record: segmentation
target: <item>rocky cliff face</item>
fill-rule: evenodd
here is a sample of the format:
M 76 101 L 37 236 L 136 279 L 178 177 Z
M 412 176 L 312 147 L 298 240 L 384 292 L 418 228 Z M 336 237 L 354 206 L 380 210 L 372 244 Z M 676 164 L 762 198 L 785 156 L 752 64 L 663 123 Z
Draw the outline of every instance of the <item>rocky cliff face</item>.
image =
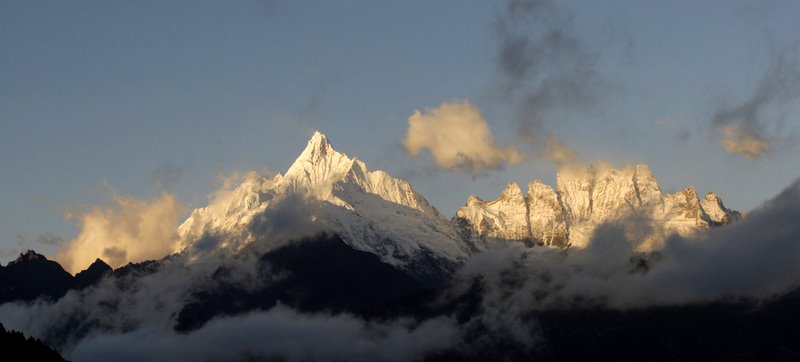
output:
M 513 240 L 525 242 L 531 241 L 530 228 L 528 224 L 528 205 L 517 183 L 509 183 L 496 200 L 485 201 L 473 195 L 468 199 L 467 207 L 457 210 L 457 218 L 468 220 L 472 228 L 471 232 L 464 233 L 466 237 L 471 238 L 478 248 L 490 247 L 494 240 Z
M 516 184 L 510 184 L 496 200 L 484 201 L 475 196 L 470 197 L 466 206 L 457 210 L 456 217 L 462 227 L 467 228 L 474 244 L 486 246 L 505 241 L 529 241 L 541 245 L 582 247 L 589 241 L 595 228 L 600 224 L 635 217 L 645 224 L 651 232 L 645 239 L 676 233 L 687 235 L 701 228 L 729 223 L 740 217 L 739 213 L 725 208 L 717 195 L 712 193 L 700 200 L 694 188 L 690 187 L 674 194 L 662 193 L 657 181 L 647 165 L 639 165 L 619 169 L 608 166 L 589 167 L 562 170 L 557 176 L 557 190 L 538 181 L 531 182 L 526 195 L 522 197 Z M 523 209 L 528 217 L 521 217 Z
M 727 209 L 723 204 L 722 199 L 716 194 L 710 191 L 701 201 L 701 206 L 714 224 L 727 224 L 739 220 L 742 216 L 740 212 Z
M 528 218 L 531 236 L 534 242 L 541 245 L 553 246 L 557 246 L 561 247 L 565 246 L 569 239 L 568 219 L 560 196 L 548 185 L 537 180 L 529 184 L 526 199 L 528 204 L 529 212 Z

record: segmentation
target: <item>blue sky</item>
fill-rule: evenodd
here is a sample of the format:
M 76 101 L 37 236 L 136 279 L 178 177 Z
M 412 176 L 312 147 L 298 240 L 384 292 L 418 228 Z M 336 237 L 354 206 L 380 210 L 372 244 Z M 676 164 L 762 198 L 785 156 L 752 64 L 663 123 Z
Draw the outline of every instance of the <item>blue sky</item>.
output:
M 412 112 L 465 98 L 483 112 L 499 144 L 519 143 L 514 116 L 518 105 L 499 96 L 497 19 L 507 6 L 506 1 L 339 1 L 198 2 L 178 1 L 84 1 L 78 2 L 0 1 L 0 233 L 0 259 L 4 262 L 28 247 L 52 254 L 58 248 L 35 240 L 50 235 L 68 240 L 76 236 L 75 220 L 65 220 L 63 213 L 108 202 L 109 186 L 125 195 L 148 199 L 162 192 L 174 193 L 187 207 L 204 206 L 208 194 L 220 186 L 220 175 L 249 170 L 280 173 L 290 165 L 315 129 L 323 130 L 337 149 L 365 161 L 371 167 L 407 179 L 448 217 L 472 194 L 493 199 L 509 180 L 524 184 L 537 178 L 554 184 L 556 165 L 534 157 L 505 169 L 471 173 L 436 170 L 429 154 L 409 160 L 401 144 Z M 568 29 L 591 55 L 591 66 L 601 85 L 591 106 L 555 108 L 547 116 L 547 128 L 588 160 L 648 163 L 667 192 L 695 184 L 701 194 L 715 190 L 733 209 L 750 210 L 800 176 L 796 135 L 800 128 L 800 103 L 795 95 L 765 105 L 758 116 L 771 139 L 771 153 L 754 161 L 724 152 L 709 123 L 720 104 L 743 102 L 755 92 L 766 71 L 779 59 L 790 65 L 798 60 L 800 3 L 793 1 L 616 1 L 555 1 Z

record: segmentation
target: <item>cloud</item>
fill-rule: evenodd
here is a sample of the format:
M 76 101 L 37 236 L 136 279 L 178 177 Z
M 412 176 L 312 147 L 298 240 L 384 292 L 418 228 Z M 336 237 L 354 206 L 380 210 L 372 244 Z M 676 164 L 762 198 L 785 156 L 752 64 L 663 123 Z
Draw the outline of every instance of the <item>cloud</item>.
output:
M 675 132 L 674 136 L 677 141 L 681 143 L 685 143 L 691 136 L 691 132 L 682 126 L 671 117 L 665 117 L 656 120 L 655 123 L 658 127 L 671 128 L 678 127 L 679 129 Z
M 453 324 L 446 318 L 429 320 L 418 325 L 408 322 L 369 323 L 349 315 L 299 314 L 289 308 L 278 306 L 266 312 L 257 312 L 246 316 L 222 318 L 211 321 L 201 329 L 185 334 L 151 328 L 141 328 L 128 333 L 102 335 L 87 339 L 78 344 L 69 356 L 73 360 L 128 360 L 132 361 L 155 360 L 173 361 L 178 360 L 259 360 L 272 358 L 291 361 L 326 361 L 335 360 L 358 361 L 412 361 L 430 351 L 451 345 L 456 333 Z
M 87 267 L 98 257 L 103 259 L 111 266 L 116 268 L 128 263 L 161 258 L 176 251 L 178 237 L 176 226 L 184 209 L 173 195 L 165 193 L 151 200 L 141 200 L 120 195 L 114 191 L 112 195 L 114 206 L 97 206 L 79 217 L 80 232 L 76 238 L 68 242 L 58 254 L 53 257 L 67 270 L 74 273 Z
M 691 237 L 670 236 L 657 252 L 638 252 L 652 226 L 640 215 L 598 227 L 586 249 L 527 248 L 518 243 L 474 255 L 459 271 L 454 285 L 446 292 L 445 304 L 467 294 L 479 303 L 461 320 L 461 311 L 444 311 L 445 317 L 405 317 L 369 321 L 350 314 L 302 314 L 284 307 L 235 316 L 218 316 L 199 329 L 182 334 L 174 332 L 175 317 L 191 299 L 193 291 L 208 290 L 220 268 L 247 268 L 259 260 L 248 255 L 203 254 L 200 260 L 191 260 L 185 253 L 163 260 L 153 273 L 107 280 L 87 290 L 72 291 L 54 303 L 39 301 L 29 305 L 6 303 L 0 307 L 0 318 L 7 326 L 47 340 L 73 360 L 104 360 L 111 356 L 136 360 L 223 360 L 283 358 L 290 360 L 416 360 L 440 349 L 454 348 L 468 353 L 482 349 L 482 343 L 507 342 L 531 349 L 544 342 L 530 311 L 596 305 L 620 309 L 707 302 L 732 297 L 766 299 L 800 286 L 800 223 L 800 179 L 735 224 L 704 230 Z M 255 228 L 297 227 L 294 220 L 277 220 L 274 225 L 263 225 L 261 219 L 248 226 Z M 241 283 L 272 281 L 257 272 L 243 272 Z M 478 292 L 471 287 L 476 279 L 481 283 Z
M 188 165 L 179 165 L 170 163 L 160 166 L 153 171 L 151 175 L 151 183 L 158 189 L 165 189 L 179 180 L 188 169 Z
M 788 292 L 800 286 L 800 226 L 796 221 L 800 214 L 800 180 L 796 180 L 782 192 L 734 224 L 708 229 L 689 237 L 671 235 L 659 250 L 645 253 L 637 252 L 649 225 L 639 218 L 598 226 L 587 248 L 562 250 L 513 246 L 473 257 L 460 272 L 459 278 L 469 281 L 479 276 L 485 289 L 483 305 L 512 314 L 507 318 L 521 318 L 529 310 L 573 307 L 577 304 L 603 306 L 622 309 L 709 302 L 731 298 L 768 299 Z
M 594 68 L 598 56 L 585 45 L 575 33 L 571 15 L 549 0 L 511 0 L 497 18 L 495 32 L 497 36 L 496 68 L 500 81 L 498 96 L 514 105 L 518 133 L 531 147 L 535 153 L 543 151 L 547 158 L 557 162 L 562 160 L 558 157 L 551 157 L 553 149 L 548 145 L 555 137 L 551 131 L 553 113 L 559 111 L 572 111 L 586 109 L 595 105 L 603 85 Z M 564 141 L 557 141 L 560 146 Z
M 689 130 L 685 129 L 681 129 L 676 132 L 675 136 L 678 141 L 679 142 L 684 143 L 691 137 L 691 133 Z
M 770 144 L 768 140 L 763 137 L 757 129 L 750 128 L 743 125 L 737 125 L 733 126 L 724 126 L 717 129 L 724 137 L 720 142 L 721 146 L 729 153 L 741 156 L 748 160 L 752 160 L 760 158 L 770 152 Z
M 51 233 L 43 233 L 38 236 L 34 241 L 39 244 L 49 246 L 62 246 L 67 242 L 63 238 L 56 236 Z
M 546 151 L 547 159 L 561 166 L 573 165 L 581 163 L 582 159 L 576 151 L 563 141 L 553 136 L 547 137 L 546 146 Z
M 675 122 L 674 121 L 673 119 L 669 117 L 664 117 L 666 118 L 661 118 L 657 120 L 656 119 L 656 124 L 660 126 L 669 127 L 673 126 Z
M 461 102 L 446 102 L 435 108 L 430 108 L 424 113 L 416 111 L 409 118 L 409 125 L 404 141 L 405 150 L 413 157 L 418 156 L 423 149 L 429 149 L 438 167 L 451 171 L 481 171 L 493 169 L 499 169 L 507 165 L 519 163 L 524 159 L 513 145 L 505 148 L 499 146 L 494 142 L 492 133 L 486 120 L 477 108 L 466 101 Z
M 768 112 L 773 108 L 800 98 L 800 66 L 788 51 L 774 57 L 751 95 L 737 103 L 724 102 L 715 110 L 710 121 L 712 130 L 715 134 L 723 136 L 720 144 L 726 152 L 743 157 L 748 160 L 760 159 L 773 149 L 772 145 L 779 136 L 771 134 L 777 126 L 777 120 L 768 116 Z

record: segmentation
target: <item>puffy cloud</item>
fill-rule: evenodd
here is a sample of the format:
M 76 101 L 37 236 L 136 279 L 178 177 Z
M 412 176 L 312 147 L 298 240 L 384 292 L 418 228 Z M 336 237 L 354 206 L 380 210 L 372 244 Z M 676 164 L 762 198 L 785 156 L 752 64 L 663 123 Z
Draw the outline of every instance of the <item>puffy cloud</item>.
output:
M 770 150 L 770 146 L 769 141 L 759 134 L 756 130 L 739 125 L 731 126 L 720 127 L 719 131 L 725 137 L 719 142 L 728 153 L 739 155 L 748 160 L 758 159 L 767 154 Z
M 424 113 L 417 111 L 409 117 L 409 126 L 404 141 L 405 150 L 412 156 L 416 157 L 424 149 L 429 149 L 437 165 L 441 168 L 453 171 L 477 171 L 502 168 L 506 165 L 520 163 L 523 159 L 514 145 L 504 148 L 494 142 L 492 133 L 486 120 L 481 113 L 478 108 L 465 101 L 463 102 L 446 102 L 436 108 L 429 109 Z
M 67 270 L 74 273 L 86 268 L 97 258 L 101 258 L 114 268 L 119 267 L 128 263 L 160 258 L 174 252 L 178 244 L 177 224 L 184 209 L 174 196 L 165 193 L 151 200 L 141 200 L 120 195 L 115 192 L 112 194 L 113 206 L 97 206 L 79 216 L 80 233 L 76 238 L 68 242 L 54 258 Z

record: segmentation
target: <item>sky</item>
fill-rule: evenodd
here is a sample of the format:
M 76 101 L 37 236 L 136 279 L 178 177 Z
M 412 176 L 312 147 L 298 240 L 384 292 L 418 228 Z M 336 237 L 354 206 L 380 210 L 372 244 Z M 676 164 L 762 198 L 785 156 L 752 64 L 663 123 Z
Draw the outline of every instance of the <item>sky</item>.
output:
M 800 27 L 796 20 L 800 3 L 793 1 L 614 1 L 553 1 L 529 8 L 519 1 L 339 1 L 268 1 L 214 2 L 162 1 L 0 2 L 0 228 L 0 259 L 4 264 L 22 250 L 35 249 L 50 255 L 58 251 L 60 242 L 77 236 L 76 216 L 92 205 L 112 204 L 112 192 L 143 200 L 170 193 L 187 209 L 204 206 L 225 175 L 252 170 L 268 173 L 285 172 L 316 129 L 325 133 L 336 149 L 408 181 L 447 217 L 452 216 L 471 194 L 493 199 L 510 180 L 525 185 L 536 178 L 554 185 L 558 163 L 545 145 L 553 139 L 569 147 L 581 160 L 617 164 L 648 163 L 665 191 L 676 191 L 693 184 L 700 194 L 717 191 L 729 207 L 747 212 L 800 177 L 797 136 L 800 127 Z M 448 105 L 488 128 L 493 159 L 457 163 L 437 156 L 438 143 L 408 142 L 409 120 L 449 119 Z M 419 153 L 409 152 L 410 145 L 420 146 Z

